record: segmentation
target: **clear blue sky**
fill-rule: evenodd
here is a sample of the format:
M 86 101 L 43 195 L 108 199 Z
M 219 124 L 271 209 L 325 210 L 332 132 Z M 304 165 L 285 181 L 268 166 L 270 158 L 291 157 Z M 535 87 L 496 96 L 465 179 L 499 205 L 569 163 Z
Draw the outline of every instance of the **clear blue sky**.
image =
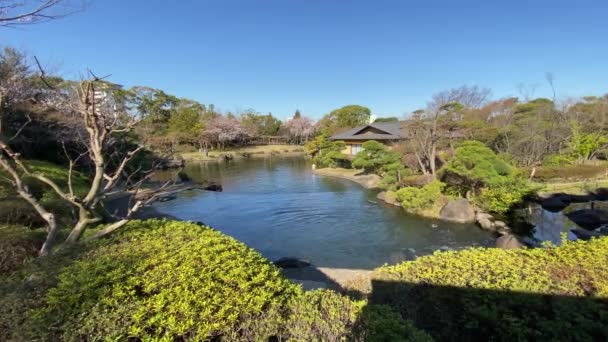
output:
M 88 67 L 98 74 L 112 74 L 111 81 L 126 85 L 145 85 L 161 89 L 178 96 L 214 104 L 222 110 L 236 111 L 251 108 L 284 118 L 298 108 L 305 114 L 317 118 L 335 108 L 348 104 L 361 104 L 369 107 L 379 116 L 398 115 L 422 107 L 434 92 L 464 84 L 490 87 L 495 97 L 518 95 L 517 84 L 538 85 L 535 96 L 549 96 L 549 89 L 544 80 L 546 71 L 555 74 L 558 97 L 608 93 L 608 0 L 451 1 L 410 1 L 266 0 L 250 1 L 218 0 L 214 1 L 94 0 L 86 11 L 58 21 L 16 29 L 0 28 L 0 44 L 14 46 L 36 55 L 48 65 L 55 66 L 64 77 L 76 77 Z

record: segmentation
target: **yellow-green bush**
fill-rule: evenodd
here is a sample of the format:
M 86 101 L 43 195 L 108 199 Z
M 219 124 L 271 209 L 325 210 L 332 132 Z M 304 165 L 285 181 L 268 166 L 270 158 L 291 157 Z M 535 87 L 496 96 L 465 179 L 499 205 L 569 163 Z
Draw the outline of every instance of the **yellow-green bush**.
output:
M 31 267 L 8 278 L 0 278 L 0 340 L 42 340 L 57 341 L 108 340 L 145 340 L 166 341 L 185 340 L 264 341 L 274 338 L 293 341 L 317 341 L 360 340 L 363 335 L 377 340 L 410 340 L 414 336 L 425 336 L 411 324 L 384 311 L 381 315 L 363 315 L 375 307 L 362 301 L 355 301 L 329 290 L 303 292 L 299 286 L 285 279 L 274 265 L 251 248 L 213 229 L 186 222 L 158 220 L 132 221 L 121 231 L 107 239 L 80 245 L 71 250 L 63 250 L 47 258 L 31 263 Z
M 492 340 L 608 340 L 608 249 L 608 237 L 589 241 L 566 242 L 560 247 L 512 250 L 474 248 L 456 252 L 440 252 L 394 266 L 386 266 L 379 269 L 377 278 L 373 282 L 373 291 L 376 302 L 388 304 L 400 311 L 404 318 L 411 318 L 418 326 L 439 339 L 454 340 L 475 340 L 481 337 Z
M 445 184 L 437 180 L 427 184 L 420 188 L 414 187 L 404 187 L 395 192 L 397 199 L 405 209 L 415 211 L 430 208 L 440 199 L 442 190 L 445 186 Z
M 114 236 L 111 242 L 94 249 L 61 273 L 57 286 L 48 292 L 45 307 L 38 310 L 33 317 L 33 329 L 42 336 L 52 330 L 61 340 L 78 340 L 101 336 L 112 339 L 129 337 L 166 339 L 193 338 L 204 339 L 222 335 L 239 325 L 244 316 L 258 314 L 277 306 L 281 306 L 299 289 L 281 276 L 278 269 L 254 250 L 214 230 L 193 224 L 167 221 L 137 221 L 129 224 L 125 233 Z

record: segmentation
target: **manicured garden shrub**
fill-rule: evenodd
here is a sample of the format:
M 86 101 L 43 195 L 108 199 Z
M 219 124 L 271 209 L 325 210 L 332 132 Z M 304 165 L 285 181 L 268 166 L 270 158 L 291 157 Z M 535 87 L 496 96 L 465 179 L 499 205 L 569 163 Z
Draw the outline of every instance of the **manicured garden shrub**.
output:
M 358 330 L 359 334 L 357 336 L 361 341 L 372 342 L 412 341 L 423 342 L 434 341 L 427 333 L 416 328 L 411 321 L 405 320 L 395 311 L 391 307 L 384 305 L 366 305 L 360 314 Z
M 325 290 L 309 291 L 297 298 L 290 305 L 289 316 L 286 327 L 287 327 L 286 337 L 290 340 L 301 341 L 336 341 L 345 340 L 352 332 L 362 307 L 365 305 L 365 302 L 354 302 L 349 299 L 332 291 Z
M 574 340 L 587 341 L 608 339 L 608 237 L 589 241 L 566 242 L 560 247 L 512 250 L 474 248 L 456 252 L 439 252 L 397 265 L 381 267 L 373 281 L 372 292 L 374 303 L 384 303 L 398 310 L 404 318 L 413 320 L 416 325 L 440 340 L 498 340 L 509 341 L 520 340 Z
M 352 162 L 354 168 L 364 169 L 367 173 L 377 173 L 379 174 L 384 172 L 387 165 L 398 163 L 400 164 L 400 158 L 398 153 L 389 150 L 384 144 L 377 141 L 371 140 L 363 143 L 361 151 L 357 153 Z
M 241 243 L 212 229 L 187 222 L 149 220 L 131 222 L 125 228 L 109 238 L 75 246 L 32 263 L 20 274 L 0 280 L 0 340 L 37 340 L 60 341 L 105 340 L 153 340 L 157 341 L 192 340 L 251 341 L 285 340 L 294 341 L 394 341 L 416 341 L 415 337 L 426 335 L 387 308 L 375 308 L 364 301 L 357 301 L 328 290 L 306 292 L 283 277 L 278 269 L 260 254 Z
M 350 163 L 348 160 L 348 156 L 340 152 L 345 149 L 346 145 L 341 141 L 332 141 L 328 139 L 328 136 L 324 135 L 319 135 L 305 145 L 305 150 L 307 154 L 313 158 L 313 161 L 318 168 L 333 167 L 349 167 Z
M 61 272 L 57 286 L 48 292 L 45 306 L 31 317 L 32 338 L 57 338 L 63 340 L 80 340 L 102 337 L 108 339 L 204 339 L 219 337 L 239 326 L 246 317 L 252 317 L 282 306 L 299 291 L 298 287 L 282 277 L 277 268 L 255 251 L 227 236 L 208 228 L 188 223 L 152 220 L 131 222 L 124 231 L 85 255 L 78 261 Z
M 404 187 L 395 192 L 397 199 L 406 210 L 414 211 L 431 208 L 440 198 L 442 190 L 445 186 L 445 184 L 437 180 L 435 180 L 428 184 L 427 184 L 420 188 L 414 187 Z
M 441 179 L 448 185 L 447 193 L 473 198 L 477 205 L 487 211 L 503 214 L 513 208 L 517 203 L 521 203 L 526 197 L 532 194 L 535 190 L 523 176 L 511 165 L 497 156 L 492 150 L 480 142 L 476 141 L 465 141 L 461 146 L 457 148 L 454 156 L 441 171 Z

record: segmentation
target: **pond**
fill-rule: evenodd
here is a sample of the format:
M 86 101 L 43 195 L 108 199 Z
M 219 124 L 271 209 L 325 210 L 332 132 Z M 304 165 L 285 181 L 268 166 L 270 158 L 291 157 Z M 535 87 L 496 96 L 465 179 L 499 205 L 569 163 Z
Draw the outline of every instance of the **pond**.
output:
M 376 192 L 367 190 L 347 180 L 316 175 L 312 172 L 310 162 L 302 157 L 249 158 L 226 163 L 222 162 L 194 163 L 188 164 L 184 171 L 195 181 L 216 181 L 223 185 L 224 192 L 192 191 L 181 193 L 176 200 L 154 204 L 157 211 L 185 220 L 201 221 L 247 244 L 272 260 L 288 255 L 307 260 L 320 267 L 372 269 L 386 263 L 395 263 L 405 260 L 413 254 L 420 256 L 442 248 L 458 249 L 471 246 L 492 246 L 496 238 L 472 224 L 458 224 L 425 219 L 406 214 L 402 209 L 384 204 L 376 199 Z

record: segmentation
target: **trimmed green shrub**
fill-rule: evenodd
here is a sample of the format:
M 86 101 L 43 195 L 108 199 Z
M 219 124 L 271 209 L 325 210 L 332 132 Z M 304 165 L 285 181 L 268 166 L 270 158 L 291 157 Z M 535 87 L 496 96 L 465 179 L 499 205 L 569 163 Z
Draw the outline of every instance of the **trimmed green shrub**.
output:
M 416 341 L 419 342 L 426 342 L 433 341 L 430 335 L 416 328 L 411 321 L 405 320 L 396 312 L 390 307 L 386 305 L 367 305 L 361 312 L 359 322 L 359 326 L 361 333 L 359 336 L 363 341 L 370 342 Z
M 106 239 L 80 244 L 29 264 L 24 269 L 6 278 L 0 278 L 0 340 L 30 340 L 71 341 L 94 340 L 151 340 L 160 341 L 189 340 L 266 341 L 270 340 L 311 341 L 363 340 L 363 336 L 376 338 L 370 340 L 409 340 L 413 336 L 425 336 L 411 324 L 382 309 L 375 309 L 364 301 L 354 301 L 333 291 L 323 290 L 303 292 L 299 286 L 285 279 L 275 266 L 257 252 L 241 243 L 210 228 L 186 222 L 160 220 L 132 221 L 122 230 Z
M 283 305 L 298 292 L 298 287 L 282 277 L 278 269 L 254 250 L 235 240 L 211 229 L 188 223 L 152 220 L 130 222 L 126 228 L 127 233 L 117 234 L 110 241 L 84 255 L 81 259 L 61 272 L 57 286 L 48 292 L 45 307 L 35 311 L 31 321 L 32 338 L 49 338 L 48 333 L 53 331 L 54 337 L 63 340 L 79 340 L 102 336 L 107 339 L 137 338 L 142 339 L 207 339 L 223 335 L 240 325 L 245 317 L 256 315 Z
M 320 135 L 308 142 L 305 146 L 305 151 L 309 156 L 313 157 L 313 161 L 318 168 L 333 167 L 331 168 L 342 167 L 348 167 L 348 156 L 341 152 L 347 147 L 343 141 L 332 141 L 328 139 L 328 136 L 324 135 Z
M 445 186 L 445 184 L 437 180 L 435 180 L 428 184 L 427 184 L 420 188 L 414 187 L 404 187 L 395 192 L 397 200 L 402 204 L 404 209 L 414 211 L 431 208 L 440 198 L 442 190 Z
M 376 279 L 372 280 L 374 302 L 387 304 L 399 311 L 404 318 L 412 319 L 418 327 L 427 331 L 439 340 L 475 340 L 479 339 L 511 341 L 516 340 L 574 340 L 587 341 L 608 339 L 608 326 L 606 322 L 608 315 L 608 237 L 589 241 L 564 242 L 562 246 L 533 249 L 508 250 L 489 248 L 473 248 L 456 252 L 440 252 L 408 262 L 378 269 Z
M 487 211 L 504 214 L 514 206 L 522 201 L 536 190 L 514 167 L 500 158 L 489 148 L 477 141 L 467 141 L 457 148 L 454 156 L 442 170 L 442 180 L 448 184 L 447 193 L 456 194 L 467 197 L 472 194 L 477 205 Z
M 515 173 L 515 169 L 506 162 L 501 159 L 489 148 L 482 143 L 477 141 L 465 141 L 456 149 L 454 157 L 446 164 L 442 171 L 444 180 L 450 185 L 456 185 L 461 186 L 467 190 L 475 189 L 484 186 L 489 186 L 502 181 Z
M 515 177 L 493 184 L 493 187 L 482 187 L 473 198 L 476 205 L 488 211 L 503 214 L 509 211 L 516 205 L 521 202 L 526 198 L 534 194 L 541 187 L 535 187 L 526 180 L 520 177 Z
M 390 151 L 388 149 L 385 145 L 377 141 L 371 140 L 363 143 L 361 151 L 357 153 L 352 162 L 352 166 L 355 168 L 362 169 L 369 173 L 374 173 L 381 174 L 386 171 L 385 167 L 392 164 L 400 164 L 400 157 L 396 152 Z
M 361 310 L 365 302 L 354 302 L 347 298 L 329 290 L 308 291 L 299 297 L 290 305 L 289 316 L 287 323 L 287 339 L 298 341 L 338 341 L 346 339 L 351 333 Z

